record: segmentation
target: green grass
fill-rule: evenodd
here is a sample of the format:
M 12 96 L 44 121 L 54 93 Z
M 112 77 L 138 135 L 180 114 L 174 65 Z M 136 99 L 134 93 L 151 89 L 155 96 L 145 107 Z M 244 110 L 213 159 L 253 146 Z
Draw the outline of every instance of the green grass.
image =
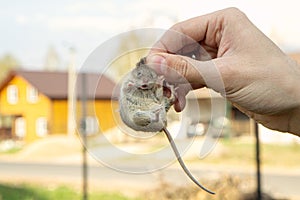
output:
M 225 165 L 223 164 L 235 165 L 239 165 L 241 166 L 246 165 L 250 165 L 254 163 L 254 144 L 251 142 L 242 143 L 235 140 L 227 139 L 220 139 L 219 142 L 221 143 L 222 149 L 217 155 L 212 154 L 212 156 L 207 156 L 203 162 L 207 163 L 216 164 L 220 164 Z
M 15 147 L 4 151 L 0 151 L 0 154 L 13 154 L 17 153 L 23 149 L 20 147 Z
M 246 166 L 254 166 L 255 162 L 255 145 L 254 140 L 244 141 L 246 140 L 241 141 L 237 139 L 220 139 L 219 141 L 222 148 L 222 151 L 217 155 L 212 154 L 205 158 L 202 162 L 213 164 L 233 165 Z M 281 144 L 260 144 L 261 150 L 261 161 L 262 165 L 266 166 L 277 167 L 289 167 L 300 168 L 300 144 L 279 145 Z M 200 161 L 198 160 L 192 160 L 195 161 Z
M 295 144 L 287 145 L 275 145 L 267 144 L 269 145 L 263 144 L 265 145 L 261 145 L 262 153 L 262 162 L 264 165 L 277 166 L 282 166 L 295 167 L 299 168 L 300 166 L 300 145 Z
M 300 167 L 300 145 L 296 144 L 283 145 L 281 144 L 260 144 L 261 150 L 261 160 L 262 164 L 266 166 L 291 167 Z M 253 141 L 243 142 L 226 140 L 221 142 L 228 151 L 226 154 L 228 160 L 236 163 L 249 164 L 254 163 L 255 155 L 255 144 Z M 226 162 L 226 160 L 223 161 Z
M 82 194 L 78 191 L 66 186 L 60 186 L 53 188 L 47 188 L 39 186 L 34 185 L 22 184 L 17 185 L 9 184 L 0 184 L 0 200 L 57 200 L 78 200 L 82 199 Z M 89 200 L 133 200 L 133 198 L 126 197 L 121 194 L 117 193 L 92 192 L 89 195 Z

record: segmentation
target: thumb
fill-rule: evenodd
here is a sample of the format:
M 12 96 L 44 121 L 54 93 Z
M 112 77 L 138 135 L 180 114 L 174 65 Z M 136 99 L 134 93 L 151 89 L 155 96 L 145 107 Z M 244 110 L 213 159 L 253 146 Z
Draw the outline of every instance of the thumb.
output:
M 223 93 L 224 88 L 224 84 L 221 75 L 217 66 L 214 60 L 203 61 L 199 61 L 186 56 L 164 53 L 158 53 L 147 56 L 147 64 L 156 71 L 159 75 L 163 75 L 168 82 L 173 83 L 177 83 L 182 84 L 187 82 L 193 85 L 195 84 L 199 85 L 206 86 L 215 90 L 215 91 Z
M 193 64 L 193 59 L 185 56 L 171 54 L 165 53 L 158 53 L 160 54 L 155 54 L 147 56 L 147 64 L 156 71 L 159 75 L 163 75 L 165 77 L 168 82 L 175 83 L 195 83 L 203 85 L 203 81 L 202 77 L 199 72 L 195 67 Z

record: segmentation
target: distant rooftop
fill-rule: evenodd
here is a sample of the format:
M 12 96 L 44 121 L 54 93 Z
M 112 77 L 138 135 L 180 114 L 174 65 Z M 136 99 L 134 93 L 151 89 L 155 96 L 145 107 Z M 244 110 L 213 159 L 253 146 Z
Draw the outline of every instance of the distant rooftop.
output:
M 47 96 L 52 99 L 68 99 L 68 72 L 59 72 L 37 71 L 33 71 L 17 70 L 15 71 L 11 71 L 7 78 L 0 84 L 0 91 L 7 85 L 12 78 L 16 76 L 20 76 L 30 83 L 33 86 L 41 93 Z M 112 93 L 114 89 L 116 84 L 110 79 L 104 75 L 98 74 L 87 73 L 86 78 L 87 92 L 88 98 L 103 99 L 111 99 Z M 81 86 L 82 74 L 77 74 L 76 90 L 77 96 L 79 99 L 82 93 Z

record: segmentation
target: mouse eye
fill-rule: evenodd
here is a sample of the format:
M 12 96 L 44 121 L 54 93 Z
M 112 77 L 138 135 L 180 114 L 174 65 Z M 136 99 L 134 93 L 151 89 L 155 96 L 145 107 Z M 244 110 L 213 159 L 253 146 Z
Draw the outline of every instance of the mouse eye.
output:
M 140 73 L 139 71 L 137 74 L 138 77 L 141 77 L 142 75 L 141 71 Z

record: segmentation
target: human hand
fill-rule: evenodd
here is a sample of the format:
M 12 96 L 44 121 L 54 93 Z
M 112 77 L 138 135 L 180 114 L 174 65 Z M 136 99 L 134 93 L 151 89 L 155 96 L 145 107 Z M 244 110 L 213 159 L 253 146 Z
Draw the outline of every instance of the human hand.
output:
M 147 62 L 157 73 L 165 76 L 168 81 L 180 84 L 184 82 L 181 76 L 185 78 L 191 85 L 194 90 L 205 86 L 211 88 L 220 93 L 230 101 L 239 109 L 258 122 L 269 128 L 285 132 L 290 132 L 300 136 L 300 66 L 280 50 L 276 45 L 251 23 L 244 13 L 235 8 L 230 8 L 206 15 L 190 19 L 186 21 L 176 24 L 168 30 L 154 46 L 147 57 Z M 175 110 L 180 111 L 184 108 L 185 102 L 185 96 L 189 90 L 182 85 L 178 91 L 178 100 L 175 104 Z M 222 86 L 213 82 L 219 75 L 223 83 Z M 173 72 L 176 71 L 180 76 Z M 189 57 L 193 54 L 193 58 Z

